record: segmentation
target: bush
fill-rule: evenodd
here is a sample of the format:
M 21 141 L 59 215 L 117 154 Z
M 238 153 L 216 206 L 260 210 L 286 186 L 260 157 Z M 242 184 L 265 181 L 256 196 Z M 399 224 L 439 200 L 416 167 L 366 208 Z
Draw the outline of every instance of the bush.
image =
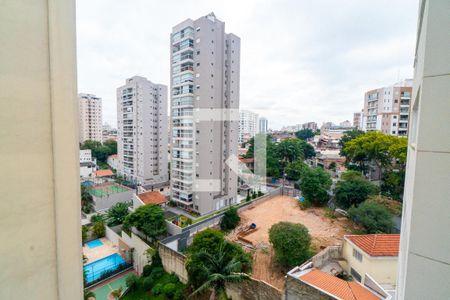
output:
M 258 191 L 258 197 L 260 197 L 264 195 L 265 194 L 261 191 Z
M 145 277 L 142 282 L 142 286 L 145 291 L 151 291 L 152 287 L 154 283 L 153 279 L 150 277 Z
M 336 203 L 342 208 L 347 209 L 353 205 L 357 206 L 364 201 L 371 195 L 378 194 L 379 188 L 367 180 L 361 177 L 359 178 L 355 177 L 347 180 L 339 181 L 336 186 L 335 191 L 335 195 Z
M 285 222 L 279 222 L 271 227 L 269 231 L 269 239 L 272 244 L 275 251 L 275 261 L 284 267 L 290 267 L 297 266 L 301 264 L 311 257 L 311 252 L 310 248 L 311 238 L 307 229 L 304 225 Z
M 257 198 L 257 194 L 254 190 L 252 193 L 252 199 L 256 199 Z
M 371 234 L 376 233 L 390 233 L 394 226 L 391 213 L 389 211 L 386 207 L 375 202 L 369 201 L 365 201 L 357 207 L 353 207 L 348 210 L 349 214 L 352 219 L 357 223 L 361 224 L 366 229 L 367 233 Z
M 152 269 L 150 277 L 154 280 L 155 280 L 155 281 L 159 279 L 163 276 L 165 272 L 163 268 L 158 266 L 159 267 L 155 267 Z
M 251 200 L 251 196 L 248 194 L 246 198 L 246 202 L 252 201 Z
M 92 230 L 93 234 L 98 238 L 104 237 L 105 235 L 106 229 L 104 224 L 102 220 L 101 222 L 97 222 L 93 224 Z
M 126 280 L 126 284 L 127 288 L 131 291 L 137 290 L 139 286 L 139 278 L 135 273 L 131 273 L 127 276 Z
M 172 273 L 168 275 L 168 281 L 169 283 L 173 283 L 176 284 L 180 282 L 178 276 L 174 273 Z
M 162 291 L 163 285 L 160 283 L 157 284 L 153 287 L 151 291 L 153 295 L 159 295 Z
M 157 205 L 145 205 L 138 208 L 131 214 L 125 217 L 124 224 L 124 228 L 129 228 L 133 226 L 150 238 L 155 239 L 160 236 L 166 233 L 167 229 L 163 209 Z
M 177 288 L 175 284 L 173 283 L 166 283 L 162 289 L 162 293 L 168 297 L 171 298 L 173 297 L 175 293 Z
M 82 228 L 82 243 L 84 244 L 88 237 L 89 229 L 86 225 L 83 225 Z
M 183 290 L 182 288 L 178 288 L 175 293 L 173 299 L 176 300 L 180 300 L 185 299 L 184 295 Z
M 220 225 L 221 230 L 226 231 L 232 230 L 233 229 L 239 224 L 240 220 L 240 218 L 236 207 L 230 207 L 229 209 L 225 211 L 224 215 L 221 220 Z
M 146 265 L 143 267 L 143 271 L 142 275 L 143 277 L 147 277 L 150 276 L 150 275 L 152 271 L 152 266 L 150 265 Z
M 97 215 L 92 215 L 90 219 L 91 223 L 103 222 L 104 221 L 103 217 L 99 214 L 95 214 Z

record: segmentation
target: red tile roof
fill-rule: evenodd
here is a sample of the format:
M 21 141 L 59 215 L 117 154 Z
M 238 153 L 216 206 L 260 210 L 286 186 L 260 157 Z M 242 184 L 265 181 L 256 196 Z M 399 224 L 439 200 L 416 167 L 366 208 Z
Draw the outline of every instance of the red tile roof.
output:
M 254 158 L 239 158 L 239 160 L 243 163 L 252 163 L 254 162 Z
M 360 284 L 356 282 L 349 282 L 317 269 L 313 269 L 313 270 L 299 277 L 300 280 L 321 290 L 333 295 L 339 299 L 346 300 L 379 300 L 381 299 Z
M 114 175 L 112 171 L 113 170 L 107 169 L 105 170 L 99 170 L 95 172 L 95 176 L 97 177 L 101 177 L 112 176 Z
M 366 253 L 371 256 L 398 256 L 399 250 L 400 234 L 371 234 L 367 235 L 347 235 L 343 237 L 350 241 L 357 246 Z
M 168 201 L 167 200 L 166 197 L 159 192 L 157 191 L 149 191 L 137 195 L 137 196 L 145 205 L 150 204 L 159 205 L 164 203 Z

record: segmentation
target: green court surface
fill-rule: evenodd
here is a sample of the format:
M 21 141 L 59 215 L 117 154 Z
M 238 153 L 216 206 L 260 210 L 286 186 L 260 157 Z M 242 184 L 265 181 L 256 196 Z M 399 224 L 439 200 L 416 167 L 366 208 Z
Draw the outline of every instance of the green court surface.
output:
M 118 193 L 125 192 L 128 190 L 127 189 L 121 186 L 117 185 L 113 184 L 115 185 L 100 186 L 91 188 L 89 191 L 89 192 L 92 196 L 99 197 L 104 197 L 108 195 Z
M 95 288 L 92 290 L 95 295 L 96 300 L 108 300 L 108 294 L 113 290 L 117 289 L 121 287 L 122 287 L 124 291 L 126 288 L 126 277 L 131 273 L 127 273 L 102 286 L 97 288 Z

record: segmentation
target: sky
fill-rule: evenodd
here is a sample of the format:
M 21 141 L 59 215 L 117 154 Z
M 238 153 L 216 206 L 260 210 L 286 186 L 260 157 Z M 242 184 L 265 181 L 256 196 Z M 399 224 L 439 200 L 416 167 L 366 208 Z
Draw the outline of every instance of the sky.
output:
M 95 94 L 103 99 L 103 121 L 116 128 L 116 89 L 125 83 L 125 79 L 137 75 L 147 77 L 151 82 L 170 85 L 170 34 L 172 27 L 188 18 L 196 19 L 213 11 L 217 18 L 225 22 L 226 32 L 238 35 L 241 39 L 241 61 L 240 108 L 251 110 L 268 119 L 270 129 L 313 121 L 320 123 L 328 121 L 337 123 L 347 120 L 352 121 L 353 113 L 362 109 L 365 91 L 390 85 L 404 78 L 412 78 L 418 7 L 419 0 L 227 0 L 77 0 L 77 34 L 78 88 L 79 92 Z

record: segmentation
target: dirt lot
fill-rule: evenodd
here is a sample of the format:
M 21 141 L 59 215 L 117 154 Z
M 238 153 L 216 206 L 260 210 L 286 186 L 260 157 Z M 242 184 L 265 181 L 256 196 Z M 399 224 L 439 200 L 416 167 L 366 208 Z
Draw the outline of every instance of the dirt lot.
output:
M 241 219 L 241 227 L 246 227 L 248 223 L 255 223 L 258 229 L 244 237 L 251 241 L 256 248 L 254 255 L 253 270 L 253 277 L 267 282 L 280 289 L 283 288 L 285 273 L 275 267 L 273 263 L 273 252 L 270 246 L 268 231 L 272 225 L 281 221 L 285 221 L 295 223 L 301 223 L 307 227 L 313 239 L 312 244 L 313 248 L 317 251 L 328 246 L 342 243 L 343 235 L 351 233 L 352 225 L 347 219 L 332 219 L 324 216 L 325 211 L 321 208 L 313 208 L 303 211 L 300 209 L 296 199 L 288 196 L 277 196 L 264 202 L 255 204 L 240 213 Z M 229 235 L 230 240 L 237 240 L 236 231 Z

